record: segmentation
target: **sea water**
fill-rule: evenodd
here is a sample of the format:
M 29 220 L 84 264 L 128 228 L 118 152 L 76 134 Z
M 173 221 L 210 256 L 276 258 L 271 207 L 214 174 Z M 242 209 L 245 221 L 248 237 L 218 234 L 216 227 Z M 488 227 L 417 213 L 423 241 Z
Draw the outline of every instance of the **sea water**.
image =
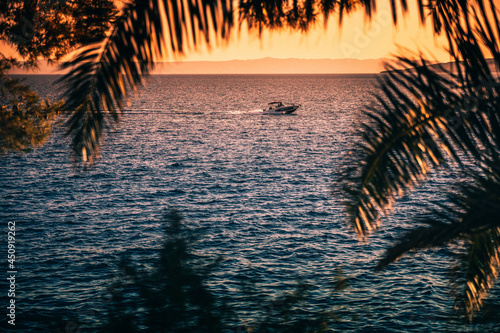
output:
M 153 76 L 126 108 L 119 124 L 112 124 L 104 139 L 101 158 L 91 170 L 76 172 L 71 166 L 68 140 L 61 125 L 56 125 L 53 134 L 44 146 L 24 155 L 10 154 L 1 158 L 0 178 L 1 212 L 5 240 L 7 221 L 16 221 L 17 311 L 16 324 L 26 332 L 46 331 L 51 321 L 66 321 L 66 328 L 98 326 L 110 297 L 109 287 L 114 277 L 115 265 L 124 253 L 139 260 L 153 257 L 164 236 L 161 217 L 169 207 L 177 207 L 189 225 L 204 232 L 196 251 L 209 255 L 222 255 L 225 259 L 211 285 L 217 293 L 232 294 L 237 301 L 231 306 L 245 310 L 245 298 L 238 298 L 238 282 L 242 275 L 252 276 L 262 293 L 272 296 L 292 290 L 298 279 L 313 283 L 316 289 L 311 304 L 322 304 L 338 267 L 350 278 L 349 287 L 337 295 L 338 310 L 347 310 L 336 329 L 351 332 L 461 332 L 494 331 L 500 326 L 490 323 L 468 326 L 454 319 L 446 274 L 452 261 L 447 250 L 427 251 L 402 259 L 381 273 L 372 269 L 382 254 L 412 223 L 428 202 L 442 197 L 452 181 L 446 173 L 437 173 L 427 185 L 401 201 L 390 218 L 384 220 L 382 229 L 363 243 L 347 225 L 342 199 L 333 195 L 331 189 L 337 180 L 333 176 L 363 120 L 362 108 L 373 102 L 373 94 L 380 92 L 375 75 L 179 75 L 175 76 Z M 273 101 L 296 102 L 303 106 L 293 115 L 264 115 L 254 112 Z M 57 99 L 59 88 L 53 86 L 55 76 L 28 76 L 27 81 L 44 96 Z

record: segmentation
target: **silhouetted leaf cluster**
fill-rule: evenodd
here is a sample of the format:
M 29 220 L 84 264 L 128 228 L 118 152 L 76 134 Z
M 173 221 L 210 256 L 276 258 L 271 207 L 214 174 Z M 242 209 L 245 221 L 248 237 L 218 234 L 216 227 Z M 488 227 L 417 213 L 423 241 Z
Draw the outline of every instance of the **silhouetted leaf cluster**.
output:
M 340 320 L 332 306 L 323 311 L 312 311 L 309 296 L 310 284 L 299 282 L 295 290 L 272 298 L 260 295 L 258 289 L 248 293 L 248 299 L 244 300 L 240 297 L 236 300 L 231 300 L 231 296 L 222 294 L 208 287 L 212 274 L 220 268 L 221 258 L 215 257 L 200 257 L 194 249 L 194 242 L 200 237 L 196 230 L 187 227 L 178 211 L 170 210 L 165 216 L 165 238 L 157 259 L 141 268 L 129 258 L 124 258 L 120 265 L 121 271 L 121 281 L 116 281 L 122 293 L 113 293 L 113 300 L 108 309 L 108 318 L 101 331 L 109 333 L 114 332 L 126 333 L 133 332 L 263 332 L 323 332 L 330 331 L 332 326 Z M 235 302 L 246 302 L 259 314 L 258 318 L 245 318 L 249 313 L 241 313 L 228 307 Z M 339 292 L 347 287 L 348 280 L 339 269 L 331 293 Z M 331 295 L 324 295 L 327 300 Z
M 51 133 L 51 125 L 53 120 L 62 109 L 63 102 L 51 104 L 49 100 L 41 101 L 38 95 L 19 79 L 14 79 L 6 74 L 13 64 L 17 64 L 16 60 L 0 57 L 0 154 L 6 153 L 10 151 L 25 152 L 30 150 L 44 143 Z
M 448 199 L 449 206 L 428 212 L 419 222 L 425 222 L 428 226 L 420 227 L 405 234 L 397 244 L 390 249 L 376 268 L 381 269 L 410 251 L 447 245 L 458 241 L 466 244 L 467 250 L 461 254 L 450 276 L 456 309 L 470 320 L 481 304 L 498 275 L 500 240 L 498 236 L 500 205 L 500 188 L 498 168 L 500 148 L 500 83 L 498 75 L 500 68 L 500 36 L 499 13 L 494 2 L 478 0 L 470 2 L 440 1 L 430 11 L 438 31 L 443 31 L 448 38 L 450 55 L 454 60 L 451 67 L 431 65 L 425 60 L 413 60 L 408 56 L 400 56 L 397 64 L 406 66 L 407 70 L 398 70 L 390 66 L 380 82 L 382 93 L 377 96 L 377 106 L 366 108 L 365 116 L 368 120 L 362 127 L 358 135 L 359 139 L 352 148 L 340 176 L 343 186 L 351 225 L 362 238 L 380 225 L 381 216 L 388 214 L 397 198 L 407 193 L 426 180 L 432 171 L 456 165 L 467 171 L 469 184 L 450 189 L 450 193 L 444 194 Z
M 124 258 L 120 265 L 126 279 L 123 293 L 114 295 L 114 303 L 111 309 L 109 324 L 105 327 L 104 332 L 137 332 L 145 330 L 149 332 L 220 332 L 222 327 L 223 306 L 216 303 L 216 299 L 206 285 L 208 278 L 220 259 L 207 259 L 196 256 L 192 249 L 193 233 L 183 225 L 181 215 L 175 210 L 170 210 L 165 217 L 165 224 L 166 236 L 157 261 L 152 264 L 152 269 L 142 269 L 135 266 L 130 259 Z
M 79 47 L 103 38 L 111 25 L 117 12 L 112 0 L 87 1 L 78 0 L 74 1 L 46 0 L 34 1 L 28 0 L 0 0 L 0 41 L 14 48 L 22 59 L 8 58 L 0 52 L 0 87 L 2 91 L 0 117 L 0 152 L 4 153 L 8 151 L 27 151 L 43 143 L 50 134 L 51 126 L 56 114 L 62 110 L 62 102 L 50 105 L 48 100 L 40 102 L 38 95 L 18 79 L 13 79 L 7 74 L 12 67 L 25 68 L 37 67 L 38 60 L 45 59 L 49 61 L 59 60 L 65 55 Z
M 49 60 L 58 60 L 77 47 L 91 43 L 97 39 L 103 37 L 112 24 L 117 12 L 113 1 L 107 0 L 88 1 L 84 0 L 65 1 L 61 0 L 40 0 L 36 1 L 26 0 L 0 0 L 0 40 L 12 46 L 24 60 L 34 65 L 42 58 Z
M 73 60 L 62 66 L 70 72 L 61 79 L 67 89 L 65 95 L 67 100 L 66 107 L 71 113 L 67 123 L 67 133 L 72 139 L 73 156 L 76 161 L 91 162 L 99 155 L 101 140 L 105 128 L 118 121 L 123 106 L 129 97 L 129 89 L 136 91 L 143 83 L 144 78 L 153 68 L 156 61 L 161 61 L 170 55 L 181 54 L 191 45 L 197 45 L 202 40 L 208 41 L 211 31 L 215 31 L 216 38 L 226 38 L 232 24 L 232 2 L 204 0 L 198 2 L 154 0 L 150 1 L 137 1 L 126 4 L 107 35 L 97 42 L 82 49 Z

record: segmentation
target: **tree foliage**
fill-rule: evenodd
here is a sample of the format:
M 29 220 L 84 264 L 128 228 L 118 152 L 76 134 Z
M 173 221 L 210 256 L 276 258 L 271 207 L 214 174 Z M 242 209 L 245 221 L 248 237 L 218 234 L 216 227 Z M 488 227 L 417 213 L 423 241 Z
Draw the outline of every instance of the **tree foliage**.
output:
M 48 100 L 40 102 L 39 96 L 29 86 L 17 79 L 12 78 L 8 73 L 12 68 L 36 68 L 39 60 L 44 59 L 50 61 L 59 60 L 70 52 L 81 46 L 94 42 L 104 36 L 111 25 L 117 12 L 112 1 L 105 0 L 95 1 L 79 1 L 45 0 L 39 1 L 25 0 L 21 1 L 3 0 L 0 3 L 0 42 L 10 46 L 16 50 L 19 58 L 9 58 L 0 52 L 0 84 L 2 89 L 0 111 L 0 152 L 5 153 L 9 151 L 27 151 L 43 143 L 50 134 L 52 122 L 63 109 L 62 102 L 50 104 Z
M 82 49 L 74 59 L 62 66 L 70 71 L 61 80 L 67 88 L 65 95 L 67 99 L 66 107 L 71 113 L 67 123 L 67 133 L 72 139 L 73 157 L 78 161 L 91 162 L 98 156 L 102 137 L 105 127 L 118 120 L 124 104 L 129 96 L 129 89 L 137 90 L 156 62 L 169 55 L 183 53 L 190 42 L 196 45 L 200 38 L 208 42 L 212 26 L 219 38 L 226 38 L 232 24 L 232 3 L 204 0 L 195 4 L 185 1 L 178 2 L 166 1 L 138 1 L 127 4 L 106 36 Z
M 10 68 L 12 63 L 17 63 L 12 59 L 0 58 L 0 81 L 1 85 L 0 98 L 0 155 L 12 151 L 28 151 L 32 148 L 43 144 L 50 134 L 51 124 L 53 120 L 62 109 L 62 102 L 51 104 L 49 100 L 41 101 L 38 95 L 19 79 L 14 79 L 4 73 Z
M 171 209 L 164 217 L 165 238 L 159 253 L 159 258 L 152 265 L 152 269 L 142 269 L 138 267 L 128 258 L 124 258 L 120 264 L 120 268 L 123 272 L 123 281 L 119 282 L 124 291 L 114 296 L 114 302 L 110 307 L 108 324 L 103 328 L 104 332 L 139 332 L 145 330 L 149 332 L 190 332 L 194 331 L 213 332 L 221 332 L 223 315 L 223 305 L 216 303 L 215 297 L 206 285 L 214 268 L 218 265 L 220 258 L 213 258 L 201 257 L 193 251 L 193 245 L 196 239 L 196 233 L 185 225 L 179 212 Z
M 0 40 L 15 48 L 22 60 L 35 65 L 39 59 L 58 60 L 78 47 L 91 43 L 97 39 L 102 38 L 113 23 L 117 11 L 113 2 L 109 0 L 86 1 L 82 0 L 0 0 Z

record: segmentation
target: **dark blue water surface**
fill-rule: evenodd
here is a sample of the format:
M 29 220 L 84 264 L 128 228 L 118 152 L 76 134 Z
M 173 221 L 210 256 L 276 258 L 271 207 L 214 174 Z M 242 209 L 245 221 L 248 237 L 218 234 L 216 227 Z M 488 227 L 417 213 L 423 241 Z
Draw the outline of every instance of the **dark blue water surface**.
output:
M 177 206 L 190 225 L 203 230 L 203 237 L 197 245 L 201 253 L 223 255 L 226 259 L 212 284 L 214 289 L 238 296 L 238 277 L 250 273 L 265 293 L 272 295 L 291 289 L 298 277 L 317 285 L 312 302 L 322 303 L 338 266 L 352 279 L 350 288 L 335 296 L 339 304 L 357 316 L 346 316 L 338 328 L 348 332 L 462 332 L 493 331 L 500 326 L 489 323 L 465 325 L 454 319 L 446 276 L 450 263 L 447 251 L 425 252 L 401 260 L 380 274 L 373 271 L 376 260 L 398 235 L 411 226 L 411 218 L 428 201 L 440 196 L 451 181 L 439 173 L 419 191 L 403 199 L 391 218 L 384 221 L 384 228 L 365 243 L 360 243 L 348 228 L 340 199 L 331 195 L 332 173 L 340 163 L 361 116 L 361 109 L 376 91 L 376 75 L 271 75 L 221 76 L 154 76 L 127 109 L 121 123 L 109 132 L 105 139 L 101 160 L 88 172 L 76 172 L 71 168 L 68 141 L 60 134 L 64 131 L 58 126 L 46 145 L 26 155 L 12 154 L 2 158 L 0 172 L 1 215 L 5 240 L 7 221 L 17 222 L 17 323 L 23 332 L 43 332 L 48 321 L 66 320 L 70 328 L 76 325 L 82 328 L 99 324 L 97 320 L 104 312 L 114 265 L 121 254 L 127 253 L 138 258 L 151 256 L 161 243 L 163 235 L 161 217 L 167 207 Z M 295 116 L 260 115 L 253 112 L 275 99 L 302 103 Z M 32 76 L 27 79 L 44 96 L 57 97 L 51 76 Z M 234 307 L 245 307 L 243 298 Z

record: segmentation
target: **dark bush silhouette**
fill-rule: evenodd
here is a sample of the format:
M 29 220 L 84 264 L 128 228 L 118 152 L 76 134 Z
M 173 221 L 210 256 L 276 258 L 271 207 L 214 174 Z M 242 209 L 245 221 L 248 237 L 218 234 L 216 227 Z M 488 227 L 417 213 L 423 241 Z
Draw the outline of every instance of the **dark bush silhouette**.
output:
M 207 283 L 215 269 L 219 267 L 222 259 L 218 257 L 207 258 L 197 255 L 193 249 L 193 244 L 198 238 L 197 231 L 186 227 L 179 212 L 174 209 L 167 211 L 164 217 L 166 235 L 158 257 L 146 268 L 140 268 L 129 258 L 123 258 L 120 263 L 121 275 L 120 281 L 115 281 L 114 289 L 122 291 L 115 293 L 108 309 L 108 317 L 100 331 L 108 333 L 147 332 L 305 332 L 322 332 L 340 319 L 330 310 L 313 312 L 302 310 L 309 307 L 308 292 L 313 285 L 299 281 L 295 290 L 273 298 L 260 295 L 253 285 L 247 291 L 249 307 L 253 309 L 257 317 L 243 319 L 249 314 L 237 313 L 228 306 L 231 301 L 230 296 L 218 294 L 208 288 Z M 339 270 L 333 288 L 334 293 L 347 287 L 347 280 Z

